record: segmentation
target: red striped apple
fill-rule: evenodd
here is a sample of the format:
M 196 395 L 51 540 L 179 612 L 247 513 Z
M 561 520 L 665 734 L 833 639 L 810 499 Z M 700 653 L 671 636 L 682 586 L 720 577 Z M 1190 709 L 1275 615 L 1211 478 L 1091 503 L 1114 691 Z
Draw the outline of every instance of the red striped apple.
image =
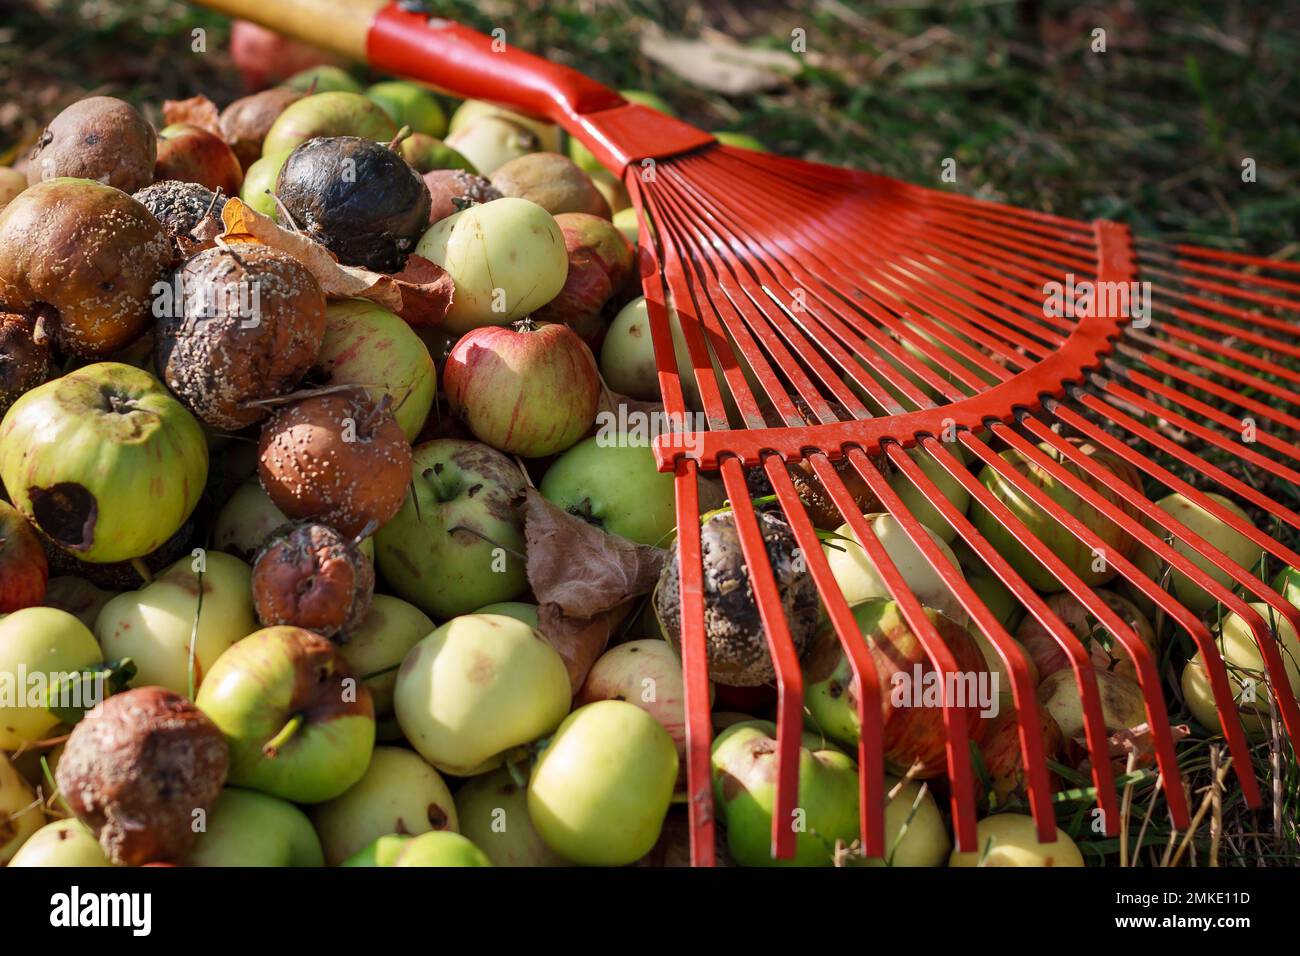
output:
M 485 326 L 470 331 L 459 340 L 447 358 L 443 385 L 452 410 L 463 417 L 476 437 L 498 450 L 527 457 L 541 457 L 558 453 L 575 444 L 590 428 L 596 416 L 600 391 L 600 375 L 590 351 L 570 328 L 559 324 L 537 324 L 526 318 L 508 328 Z
M 1112 671 L 1134 680 L 1137 676 L 1135 664 L 1125 647 L 1086 610 L 1080 601 L 1067 591 L 1048 596 L 1045 603 L 1083 644 L 1091 656 L 1092 666 Z M 1070 658 L 1044 626 L 1035 617 L 1024 618 L 1015 634 L 1036 667 L 1040 682 L 1055 672 L 1071 667 Z M 1096 589 L 1095 593 L 1133 630 L 1154 656 L 1157 652 L 1156 636 L 1150 622 L 1131 601 L 1105 589 Z

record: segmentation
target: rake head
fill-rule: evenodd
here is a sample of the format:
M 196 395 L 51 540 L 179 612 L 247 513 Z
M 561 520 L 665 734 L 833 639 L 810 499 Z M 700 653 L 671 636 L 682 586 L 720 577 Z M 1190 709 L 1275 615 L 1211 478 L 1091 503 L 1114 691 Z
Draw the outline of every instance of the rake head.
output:
M 805 679 L 755 512 L 778 509 L 789 525 L 853 675 L 860 733 L 861 836 L 866 856 L 884 857 L 885 759 L 892 745 L 890 690 L 851 613 L 796 477 L 815 476 L 939 673 L 955 673 L 958 665 L 903 571 L 863 513 L 864 486 L 871 510 L 888 514 L 952 599 L 951 611 L 989 642 L 1012 686 L 1028 800 L 1042 840 L 1055 840 L 1056 829 L 1038 700 L 1026 654 L 921 519 L 962 550 L 964 564 L 1000 581 L 1065 655 L 1082 696 L 1084 740 L 1106 834 L 1115 835 L 1120 821 L 1111 741 L 1093 654 L 1059 612 L 1072 603 L 1133 667 L 1144 698 L 1149 740 L 1174 827 L 1190 825 L 1189 794 L 1178 769 L 1159 655 L 1100 585 L 1117 586 L 1173 622 L 1199 651 L 1245 799 L 1254 808 L 1261 798 L 1222 654 L 1205 619 L 1186 604 L 1208 602 L 1243 618 L 1258 647 L 1277 715 L 1294 739 L 1300 714 L 1276 631 L 1300 625 L 1298 610 L 1261 580 L 1262 566 L 1242 567 L 1241 547 L 1225 552 L 1143 494 L 1144 485 L 1178 493 L 1239 535 L 1246 551 L 1295 567 L 1300 556 L 1262 529 L 1265 520 L 1299 529 L 1300 513 L 1256 487 L 1259 475 L 1296 483 L 1300 350 L 1295 343 L 1298 266 L 1194 247 L 1135 242 L 1120 224 L 1080 222 L 960 197 L 879 177 L 722 146 L 630 168 L 625 179 L 640 215 L 643 280 L 665 406 L 674 430 L 657 439 L 657 460 L 676 475 L 693 851 L 696 863 L 711 864 L 714 851 L 698 478 L 716 471 L 726 488 L 776 676 L 778 737 L 772 853 L 793 855 Z M 913 773 L 946 776 L 958 848 L 975 851 L 976 785 L 971 753 L 988 726 L 945 684 L 946 767 Z M 752 501 L 755 471 L 765 478 L 772 495 Z M 1230 494 L 1251 508 L 1249 517 L 1210 492 Z M 1009 538 L 1021 545 L 1015 564 L 1005 558 Z M 1071 596 L 1050 603 L 1039 591 Z

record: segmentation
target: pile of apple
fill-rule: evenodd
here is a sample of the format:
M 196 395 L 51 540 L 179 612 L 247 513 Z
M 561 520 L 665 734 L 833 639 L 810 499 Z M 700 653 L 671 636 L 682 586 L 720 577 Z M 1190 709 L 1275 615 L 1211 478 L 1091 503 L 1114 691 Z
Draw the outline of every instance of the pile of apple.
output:
M 602 407 L 626 422 L 660 399 L 644 300 L 637 297 L 636 219 L 621 184 L 551 125 L 470 100 L 447 119 L 442 102 L 421 86 L 393 80 L 362 89 L 346 71 L 325 65 L 218 109 L 200 98 L 166 107 L 174 122 L 157 132 L 130 104 L 102 96 L 80 101 L 53 118 L 22 170 L 0 170 L 0 819 L 0 862 L 13 866 L 178 864 L 422 866 L 678 864 L 685 858 L 684 727 L 673 479 L 658 471 L 645 434 L 596 428 Z M 988 772 L 980 854 L 955 854 L 933 788 L 943 786 L 945 734 L 938 707 L 885 706 L 889 856 L 867 861 L 858 851 L 857 693 L 808 571 L 781 513 L 764 509 L 760 525 L 806 675 L 808 724 L 801 755 L 796 865 L 1083 864 L 1068 836 L 1041 846 L 1017 805 L 1024 779 L 1004 663 L 890 515 L 846 472 L 859 505 L 965 673 L 1002 674 L 998 713 L 966 708 Z M 715 702 L 714 790 L 728 858 L 739 865 L 769 865 L 775 778 L 774 674 L 731 512 L 720 499 L 703 520 L 706 637 Z M 811 472 L 792 466 L 797 489 L 826 538 L 826 556 L 882 676 L 930 665 L 871 562 Z M 950 550 L 956 533 L 900 474 L 894 486 L 1022 644 L 1037 670 L 1049 754 L 1079 759 L 1080 703 L 1064 654 L 973 556 Z M 1131 664 L 1066 594 L 1048 601 L 1093 651 L 1109 729 L 1128 729 L 1146 720 Z M 981 479 L 1093 586 L 1111 579 L 1049 518 L 985 468 Z M 1049 593 L 1061 586 L 949 477 L 930 474 L 1029 582 Z M 1120 530 L 1027 462 L 1014 462 L 1118 551 L 1161 573 Z M 1176 494 L 1160 503 L 1248 568 L 1260 553 Z M 1188 704 L 1206 728 L 1218 725 L 1199 660 L 1182 674 Z M 1225 654 L 1243 669 L 1261 666 L 1243 621 L 1224 622 Z M 1102 592 L 1155 650 L 1157 638 L 1138 603 Z M 700 408 L 676 317 L 670 315 L 689 405 Z M 1188 581 L 1170 582 L 1198 613 L 1212 608 Z M 1139 493 L 1137 474 L 1092 451 Z M 755 474 L 755 501 L 771 493 Z

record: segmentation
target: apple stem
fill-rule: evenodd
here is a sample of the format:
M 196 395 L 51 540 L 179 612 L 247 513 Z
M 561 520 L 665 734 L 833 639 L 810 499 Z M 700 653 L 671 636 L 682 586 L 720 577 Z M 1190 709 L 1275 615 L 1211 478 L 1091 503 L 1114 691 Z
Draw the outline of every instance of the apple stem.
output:
M 142 579 L 146 585 L 152 583 L 154 579 L 152 573 L 144 562 L 141 557 L 131 558 L 130 563 L 135 571 Z
M 293 715 L 279 732 L 263 746 L 262 750 L 264 757 L 273 758 L 277 756 L 279 751 L 298 731 L 302 726 L 304 719 L 303 714 L 299 713 Z
M 404 125 L 398 131 L 388 145 L 387 149 L 395 151 L 400 143 L 412 134 L 412 128 L 408 125 Z
M 295 233 L 299 233 L 302 231 L 296 222 L 291 213 L 277 195 L 268 189 L 264 191 L 266 195 L 271 196 L 275 203 L 279 212 L 289 224 Z
M 531 315 L 527 315 L 514 322 L 513 327 L 515 331 L 522 333 L 536 332 L 539 328 Z
M 464 526 L 459 525 L 448 529 L 449 533 L 453 533 L 457 531 L 465 531 L 506 552 L 518 558 L 522 561 L 526 561 L 526 556 L 522 553 L 499 543 L 487 535 L 474 529 Z

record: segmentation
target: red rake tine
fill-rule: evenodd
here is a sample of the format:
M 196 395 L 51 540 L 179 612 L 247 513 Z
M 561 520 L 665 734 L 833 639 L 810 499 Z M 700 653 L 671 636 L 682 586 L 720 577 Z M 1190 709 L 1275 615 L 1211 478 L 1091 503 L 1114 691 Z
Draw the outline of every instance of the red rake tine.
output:
M 883 693 L 877 669 L 830 567 L 811 521 L 794 487 L 786 466 L 778 456 L 769 456 L 764 463 L 764 471 L 772 485 L 819 591 L 838 640 L 845 653 L 857 688 L 860 735 L 858 750 L 860 801 L 860 827 L 865 857 L 884 858 L 888 852 L 885 830 L 885 804 L 883 750 Z M 853 500 L 824 454 L 817 453 L 809 460 L 834 501 Z
M 966 598 L 970 588 L 955 589 L 963 606 L 993 643 L 1011 675 L 1013 698 L 1018 714 L 1021 748 L 1028 777 L 1029 800 L 1041 840 L 1051 842 L 1057 837 L 1051 789 L 1044 751 L 1038 702 L 1025 655 L 979 599 L 967 605 Z M 964 524 L 973 532 L 966 519 L 913 459 L 896 443 L 887 447 L 888 458 L 922 493 L 928 501 L 954 529 Z M 1005 571 L 1016 577 L 1017 591 L 1030 591 L 1029 586 L 1007 566 Z M 925 437 L 916 446 L 934 457 L 929 446 L 936 439 Z

